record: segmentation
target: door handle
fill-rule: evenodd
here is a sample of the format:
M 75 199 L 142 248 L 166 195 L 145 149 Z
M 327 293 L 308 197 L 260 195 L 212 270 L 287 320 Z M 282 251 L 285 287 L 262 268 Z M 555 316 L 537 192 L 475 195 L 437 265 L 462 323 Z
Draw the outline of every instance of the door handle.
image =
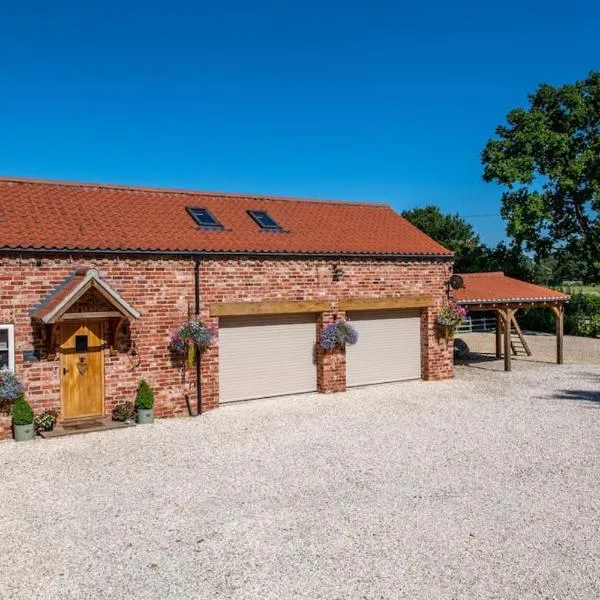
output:
M 64 368 L 63 366 L 63 376 L 65 376 L 69 371 L 69 369 L 68 368 Z

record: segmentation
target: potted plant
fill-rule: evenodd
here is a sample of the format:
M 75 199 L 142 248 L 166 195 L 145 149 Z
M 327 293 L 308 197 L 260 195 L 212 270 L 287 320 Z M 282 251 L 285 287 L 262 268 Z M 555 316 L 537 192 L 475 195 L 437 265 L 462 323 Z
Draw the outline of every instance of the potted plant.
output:
M 35 430 L 38 434 L 41 431 L 52 431 L 57 420 L 58 415 L 57 411 L 53 410 L 45 410 L 39 414 L 35 416 L 34 420 Z
M 34 418 L 34 413 L 32 408 L 23 395 L 21 395 L 15 400 L 12 411 L 12 420 L 15 442 L 34 440 L 35 435 Z
M 133 422 L 135 415 L 135 408 L 132 402 L 127 401 L 118 404 L 113 408 L 112 413 L 112 420 L 120 422 Z
M 343 319 L 341 319 L 327 325 L 323 330 L 321 336 L 321 347 L 326 351 L 331 351 L 337 347 L 343 347 L 347 344 L 352 345 L 357 343 L 358 339 L 358 333 L 350 323 Z
M 135 407 L 137 411 L 137 420 L 138 424 L 151 424 L 154 420 L 154 413 L 153 409 L 154 403 L 154 393 L 152 389 L 146 381 L 143 378 L 138 385 L 136 398 L 135 401 Z
M 459 305 L 451 301 L 450 300 L 449 304 L 440 311 L 436 318 L 436 324 L 439 332 L 447 341 L 453 338 L 457 328 L 462 322 L 467 315 L 466 309 Z

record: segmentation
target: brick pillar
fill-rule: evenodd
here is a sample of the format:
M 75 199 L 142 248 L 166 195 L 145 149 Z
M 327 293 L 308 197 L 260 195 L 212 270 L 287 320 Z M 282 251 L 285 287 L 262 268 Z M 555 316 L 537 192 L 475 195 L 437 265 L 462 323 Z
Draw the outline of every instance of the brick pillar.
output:
M 421 311 L 421 360 L 422 378 L 425 380 L 437 380 L 451 378 L 453 377 L 453 339 L 446 340 L 444 336 L 440 336 L 435 324 L 435 319 L 438 312 L 438 308 L 426 308 Z
M 201 380 L 202 408 L 203 412 L 209 410 L 219 407 L 219 383 L 218 379 L 219 369 L 219 361 L 218 318 L 209 316 L 206 314 L 201 316 L 204 324 L 212 329 L 214 333 L 214 337 L 209 347 L 201 356 Z M 194 388 L 194 402 L 196 397 Z
M 320 342 L 321 333 L 324 327 L 333 322 L 335 313 L 331 312 L 320 313 L 317 322 L 317 338 L 316 351 L 317 373 L 317 388 L 320 393 L 329 393 L 342 392 L 346 391 L 346 357 L 345 348 L 337 348 L 329 352 L 324 351 L 321 347 Z M 344 313 L 337 313 L 337 318 L 344 318 Z

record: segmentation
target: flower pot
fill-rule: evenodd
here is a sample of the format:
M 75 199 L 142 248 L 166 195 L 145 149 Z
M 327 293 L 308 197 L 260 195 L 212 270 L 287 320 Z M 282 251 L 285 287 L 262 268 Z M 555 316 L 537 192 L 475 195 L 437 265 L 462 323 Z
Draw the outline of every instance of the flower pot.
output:
M 152 424 L 154 421 L 154 413 L 153 409 L 137 409 L 137 424 Z
M 16 442 L 26 441 L 30 441 L 34 440 L 35 436 L 35 427 L 33 423 L 25 425 L 13 425 L 14 434 L 14 438 Z

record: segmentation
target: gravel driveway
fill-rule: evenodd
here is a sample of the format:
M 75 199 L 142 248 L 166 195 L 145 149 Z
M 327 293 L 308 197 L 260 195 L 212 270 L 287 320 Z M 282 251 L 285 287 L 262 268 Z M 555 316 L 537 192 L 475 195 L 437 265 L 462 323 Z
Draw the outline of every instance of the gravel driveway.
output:
M 228 406 L 197 419 L 165 420 L 151 426 L 22 444 L 0 443 L 0 598 L 19 598 L 312 599 L 586 598 L 600 598 L 600 385 L 600 365 L 543 367 L 507 374 L 458 367 L 455 381 L 414 382 L 359 389 L 335 396 L 307 395 Z

